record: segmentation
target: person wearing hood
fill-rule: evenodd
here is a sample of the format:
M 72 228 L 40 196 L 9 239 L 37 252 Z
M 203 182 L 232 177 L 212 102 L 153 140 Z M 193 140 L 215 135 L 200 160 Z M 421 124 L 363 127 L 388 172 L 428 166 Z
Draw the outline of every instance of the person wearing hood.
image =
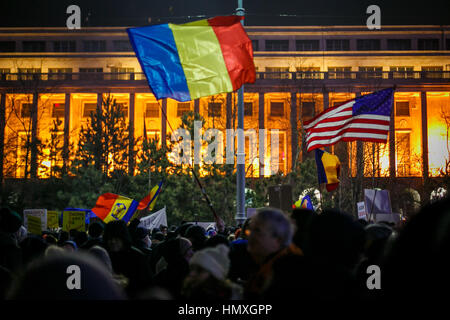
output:
M 126 224 L 124 221 L 119 220 L 110 222 L 106 225 L 103 238 L 105 246 L 110 256 L 113 269 L 115 273 L 124 275 L 129 281 L 126 291 L 130 298 L 134 297 L 141 291 L 147 289 L 151 283 L 152 273 L 146 256 L 139 250 L 132 245 L 132 240 Z
M 0 213 L 0 265 L 8 270 L 13 273 L 17 273 L 22 265 L 22 253 L 17 241 L 15 234 L 21 228 L 22 224 L 22 218 L 16 213 L 7 208 L 1 208 Z
M 52 256 L 42 257 L 34 261 L 28 266 L 23 274 L 15 281 L 7 297 L 8 300 L 48 300 L 52 301 L 59 300 L 125 300 L 126 296 L 122 289 L 116 284 L 104 266 L 93 257 L 85 253 L 64 252 L 64 253 Z M 71 277 L 78 271 L 80 275 L 78 282 L 75 277 Z

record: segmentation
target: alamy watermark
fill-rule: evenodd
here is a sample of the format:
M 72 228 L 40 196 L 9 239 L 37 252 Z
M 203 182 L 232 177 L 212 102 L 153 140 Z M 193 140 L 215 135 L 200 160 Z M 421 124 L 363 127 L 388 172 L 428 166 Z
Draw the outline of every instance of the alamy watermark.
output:
M 265 165 L 266 155 L 268 149 L 270 136 L 270 168 L 271 174 L 278 172 L 279 166 L 279 139 L 280 131 L 277 129 L 265 130 L 267 129 L 259 129 L 257 134 L 256 129 L 226 129 L 226 140 L 225 157 L 224 154 L 224 136 L 223 132 L 217 129 L 208 129 L 202 134 L 202 121 L 194 121 L 194 141 L 188 130 L 180 128 L 174 131 L 171 137 L 171 141 L 175 144 L 169 157 L 176 165 L 185 164 L 222 164 L 231 164 L 235 164 L 235 155 L 237 164 L 245 164 L 246 155 L 245 152 L 245 139 L 248 138 L 248 158 L 251 162 L 258 161 L 261 165 Z M 237 138 L 237 152 L 235 153 L 235 138 Z M 206 149 L 201 147 L 204 143 L 208 143 Z M 194 146 L 193 152 L 192 156 L 192 145 Z
M 77 5 L 71 5 L 67 7 L 66 12 L 68 14 L 72 14 L 67 18 L 66 22 L 66 25 L 69 30 L 77 29 L 81 29 L 81 10 L 79 6 Z
M 79 266 L 75 265 L 71 265 L 67 267 L 66 273 L 71 275 L 67 277 L 66 284 L 66 285 L 69 290 L 77 289 L 77 290 L 81 289 L 81 271 Z
M 367 7 L 366 13 L 371 15 L 367 18 L 366 25 L 369 30 L 380 30 L 381 28 L 381 10 L 379 6 L 375 5 L 371 5 Z

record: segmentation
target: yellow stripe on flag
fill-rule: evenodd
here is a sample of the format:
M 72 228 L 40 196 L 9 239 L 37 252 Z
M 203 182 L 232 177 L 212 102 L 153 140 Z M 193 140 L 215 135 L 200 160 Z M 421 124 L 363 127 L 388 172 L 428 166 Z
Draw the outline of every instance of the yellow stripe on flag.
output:
M 221 47 L 212 27 L 208 26 L 206 20 L 203 22 L 194 23 L 188 26 L 184 25 L 169 24 L 169 27 L 172 31 L 186 79 L 192 101 L 193 100 L 200 97 L 214 94 L 218 92 L 232 92 L 233 88 L 223 56 Z

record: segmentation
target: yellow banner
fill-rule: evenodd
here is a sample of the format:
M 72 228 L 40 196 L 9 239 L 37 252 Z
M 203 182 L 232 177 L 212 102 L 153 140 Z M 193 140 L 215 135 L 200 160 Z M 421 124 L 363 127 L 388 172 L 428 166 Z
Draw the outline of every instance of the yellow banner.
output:
M 39 217 L 29 215 L 27 219 L 28 219 L 28 232 L 36 235 L 41 236 L 42 234 L 42 229 L 41 218 Z
M 80 231 L 85 231 L 85 212 L 81 211 L 64 211 L 63 214 L 63 225 L 62 229 L 68 232 L 73 229 Z
M 55 229 L 59 227 L 59 213 L 56 211 L 47 211 L 47 228 L 50 229 Z

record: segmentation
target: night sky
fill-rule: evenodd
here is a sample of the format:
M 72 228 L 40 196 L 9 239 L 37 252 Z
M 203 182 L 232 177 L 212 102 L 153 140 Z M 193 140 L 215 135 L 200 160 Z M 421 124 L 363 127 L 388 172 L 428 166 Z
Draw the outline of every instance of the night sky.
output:
M 138 26 L 168 22 L 180 23 L 218 15 L 226 15 L 233 14 L 237 5 L 237 0 L 21 0 L 0 0 L 0 27 L 65 27 L 67 18 L 66 9 L 71 4 L 80 5 L 82 17 L 82 26 Z M 271 1 L 261 0 L 243 0 L 247 15 L 245 25 L 365 25 L 368 15 L 365 9 L 370 5 L 375 4 L 381 7 L 381 25 L 416 25 L 421 24 L 450 25 L 450 0 L 413 1 L 401 0 L 278 0 Z

